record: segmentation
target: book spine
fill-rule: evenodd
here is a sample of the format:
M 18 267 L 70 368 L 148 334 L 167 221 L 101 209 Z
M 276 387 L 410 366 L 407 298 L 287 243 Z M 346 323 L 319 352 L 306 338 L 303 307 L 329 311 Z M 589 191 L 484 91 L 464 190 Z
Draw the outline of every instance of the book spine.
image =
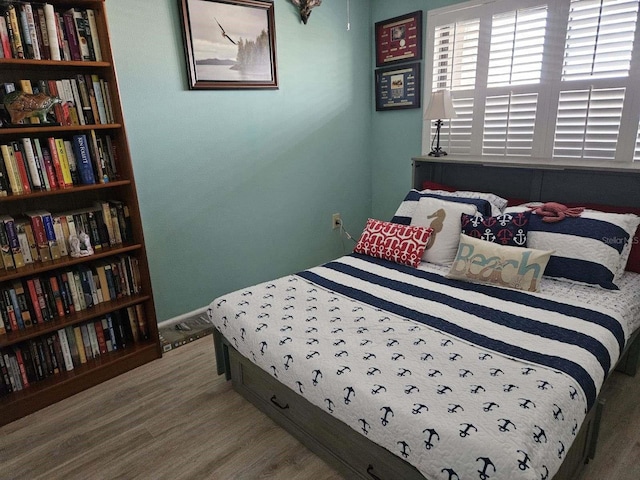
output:
M 20 32 L 23 46 L 24 50 L 24 55 L 26 59 L 34 59 L 34 52 L 32 40 L 30 34 L 26 11 L 25 5 L 20 3 L 16 12 L 18 16 L 19 25 L 21 30 Z
M 2 155 L 4 164 L 8 174 L 8 179 L 10 187 L 12 193 L 16 195 L 22 193 L 21 182 L 15 161 L 15 157 L 11 154 L 13 150 L 10 145 L 0 145 L 0 152 Z
M 51 258 L 55 260 L 60 258 L 60 250 L 55 233 L 52 216 L 49 212 L 42 211 L 41 216 L 42 221 L 44 228 L 45 233 L 51 254 Z
M 4 288 L 2 292 L 4 300 L 4 304 L 7 312 L 7 316 L 9 319 L 9 324 L 11 328 L 11 331 L 18 331 L 19 327 L 16 315 L 10 293 L 8 288 Z
M 0 222 L 0 255 L 4 264 L 4 268 L 7 270 L 13 270 L 16 268 L 11 251 L 10 241 L 5 227 L 4 222 Z
M 12 146 L 9 150 L 9 154 L 13 157 L 16 165 L 20 180 L 21 189 L 21 193 L 26 194 L 31 193 L 31 189 L 29 180 L 29 176 L 27 172 L 27 168 L 22 155 L 18 146 L 17 142 L 12 142 Z
M 97 24 L 95 18 L 95 13 L 93 9 L 86 9 L 86 13 L 87 17 L 92 40 L 93 44 L 95 60 L 98 61 L 102 61 L 103 59 L 100 41 Z
M 59 317 L 64 317 L 65 315 L 64 305 L 62 299 L 62 295 L 59 286 L 58 281 L 55 275 L 51 275 L 49 278 L 49 282 L 52 291 L 57 313 Z
M 33 263 L 35 260 L 32 254 L 31 245 L 29 237 L 27 233 L 27 224 L 21 221 L 15 223 L 15 225 L 21 252 L 24 260 L 25 265 Z
M 102 89 L 98 75 L 95 74 L 91 75 L 92 83 L 99 115 L 100 123 L 103 124 L 108 124 L 107 118 L 105 101 L 102 93 Z
M 71 353 L 71 351 L 67 337 L 66 331 L 64 329 L 60 329 L 57 333 L 59 338 L 62 352 L 66 371 L 70 371 L 74 369 L 73 359 Z
M 87 362 L 86 351 L 81 329 L 79 326 L 73 327 L 73 329 L 78 353 L 81 365 Z
M 51 156 L 52 162 L 54 169 L 56 181 L 57 185 L 61 188 L 67 188 L 65 180 L 57 150 L 56 141 L 55 137 L 50 137 L 46 140 L 48 140 L 50 156 Z
M 31 41 L 33 53 L 33 58 L 38 60 L 42 58 L 38 42 L 38 38 L 36 30 L 36 26 L 32 6 L 30 3 L 24 3 L 24 9 L 28 33 Z M 25 30 L 25 36 L 27 33 Z
M 26 138 L 21 138 L 22 146 L 25 153 L 26 160 L 31 176 L 31 181 L 34 187 L 38 189 L 42 189 L 42 184 L 40 180 L 40 174 L 33 147 L 32 143 L 30 138 L 24 137 Z
M 82 61 L 82 55 L 80 49 L 79 41 L 76 30 L 75 23 L 73 17 L 73 10 L 62 13 L 62 17 L 65 31 L 71 56 L 71 60 L 78 61 Z
M 14 219 L 9 216 L 2 216 L 2 218 L 8 241 L 11 255 L 12 255 L 15 268 L 21 268 L 25 265 L 18 237 Z
M 57 154 L 59 160 L 60 166 L 61 171 L 63 176 L 64 186 L 66 188 L 73 186 L 73 183 L 68 159 L 66 154 L 66 150 L 64 144 L 64 140 L 61 138 L 56 138 L 55 143 Z
M 7 23 L 6 19 L 3 15 L 0 19 L 0 42 L 2 47 L 3 53 L 4 58 L 12 58 L 13 56 L 7 27 Z
M 38 6 L 34 12 L 37 17 L 37 24 L 39 27 L 39 39 L 41 39 L 41 54 L 43 59 L 47 60 L 51 59 L 50 47 L 48 31 L 46 21 L 46 17 L 43 6 Z
M 82 12 L 74 8 L 73 15 L 74 24 L 75 26 L 82 61 L 91 61 L 94 59 L 94 55 L 92 54 L 93 46 L 90 42 L 90 35 L 88 21 L 84 16 Z
M 49 190 L 54 190 L 58 189 L 58 183 L 56 177 L 55 169 L 50 149 L 45 146 L 41 147 L 43 163 L 45 168 L 46 178 L 49 185 Z
M 40 324 L 44 323 L 44 319 L 40 305 L 35 285 L 35 281 L 32 279 L 28 279 L 26 282 L 30 297 L 36 322 Z
M 55 12 L 53 6 L 47 3 L 43 7 L 47 34 L 49 41 L 50 60 L 61 60 L 59 37 Z
M 78 135 L 73 135 L 73 141 L 74 151 L 78 168 L 80 180 L 82 184 L 95 184 L 95 179 L 93 171 L 92 160 L 89 153 L 89 149 L 86 135 L 82 134 Z
M 93 158 L 94 162 L 93 164 L 98 178 L 101 183 L 106 183 L 109 181 L 109 177 L 106 174 L 104 167 L 104 163 L 103 158 L 100 154 L 97 141 L 97 137 L 94 129 L 90 130 L 90 136 L 91 138 L 89 143 L 90 155 Z
M 12 41 L 13 47 L 15 54 L 15 58 L 25 59 L 24 47 L 21 36 L 19 23 L 18 16 L 16 9 L 14 5 L 9 5 L 7 10 L 8 14 L 9 22 L 13 36 Z
M 18 329 L 22 330 L 26 327 L 23 320 L 19 302 L 15 289 L 11 287 L 8 289 L 11 302 L 17 323 Z

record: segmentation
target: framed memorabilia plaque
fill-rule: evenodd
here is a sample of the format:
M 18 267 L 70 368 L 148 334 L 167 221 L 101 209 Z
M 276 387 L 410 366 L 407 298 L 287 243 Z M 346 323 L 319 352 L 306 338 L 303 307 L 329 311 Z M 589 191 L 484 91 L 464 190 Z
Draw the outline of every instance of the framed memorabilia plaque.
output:
M 375 84 L 376 110 L 380 111 L 396 109 L 400 109 L 421 108 L 420 62 L 375 70 Z
M 422 59 L 422 11 L 417 11 L 405 15 L 378 22 L 375 25 L 376 66 L 379 67 L 399 62 L 413 61 Z

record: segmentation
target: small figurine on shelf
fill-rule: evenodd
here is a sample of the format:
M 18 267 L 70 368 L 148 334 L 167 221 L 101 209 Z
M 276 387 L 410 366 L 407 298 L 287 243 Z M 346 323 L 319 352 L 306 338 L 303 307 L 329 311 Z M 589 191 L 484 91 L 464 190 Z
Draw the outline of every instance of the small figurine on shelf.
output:
M 92 247 L 89 236 L 85 232 L 81 232 L 77 235 L 73 235 L 69 235 L 70 255 L 75 258 L 93 255 L 94 251 Z
M 15 91 L 5 95 L 3 101 L 5 107 L 11 118 L 12 124 L 19 124 L 25 118 L 37 116 L 43 124 L 52 123 L 47 121 L 47 114 L 54 105 L 63 102 L 60 98 L 43 93 L 33 94 L 28 94 L 23 92 Z

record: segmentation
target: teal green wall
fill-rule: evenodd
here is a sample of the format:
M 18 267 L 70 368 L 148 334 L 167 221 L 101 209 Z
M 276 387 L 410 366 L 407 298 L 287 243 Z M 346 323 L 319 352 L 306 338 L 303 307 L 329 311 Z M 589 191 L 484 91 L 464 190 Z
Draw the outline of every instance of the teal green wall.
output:
M 159 321 L 205 306 L 220 294 L 321 263 L 343 254 L 341 238 L 331 228 L 331 214 L 339 211 L 354 235 L 359 234 L 371 210 L 372 95 L 371 32 L 371 3 L 367 0 L 351 0 L 351 31 L 346 31 L 346 0 L 326 1 L 314 10 L 307 26 L 302 24 L 289 0 L 275 0 L 279 91 L 188 91 L 177 0 L 107 0 L 107 13 L 144 226 Z M 401 164 L 410 156 L 405 150 Z
M 373 112 L 371 137 L 372 145 L 372 216 L 381 219 L 390 219 L 401 201 L 411 187 L 411 158 L 421 154 L 422 142 L 422 109 Z M 404 0 L 396 1 L 372 0 L 372 23 L 419 10 L 423 10 L 423 32 L 426 36 L 427 10 L 461 2 L 461 0 Z M 423 52 L 422 67 L 430 56 L 430 52 Z M 425 71 L 423 67 L 422 75 L 423 83 Z M 422 102 L 428 102 L 428 98 L 422 98 Z

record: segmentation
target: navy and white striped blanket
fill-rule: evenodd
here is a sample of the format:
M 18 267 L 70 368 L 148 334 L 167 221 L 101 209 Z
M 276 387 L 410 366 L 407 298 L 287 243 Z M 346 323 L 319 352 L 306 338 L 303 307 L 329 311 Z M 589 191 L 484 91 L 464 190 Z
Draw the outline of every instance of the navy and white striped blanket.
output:
M 620 313 L 602 306 L 585 306 L 580 299 L 555 300 L 551 297 L 446 279 L 441 273 L 397 265 L 383 260 L 354 254 L 300 273 L 229 294 L 212 301 L 208 312 L 216 326 L 240 353 L 314 404 L 415 466 L 429 480 L 458 478 L 509 479 L 551 479 L 566 455 L 586 414 L 595 401 L 601 385 L 621 354 L 628 332 Z

